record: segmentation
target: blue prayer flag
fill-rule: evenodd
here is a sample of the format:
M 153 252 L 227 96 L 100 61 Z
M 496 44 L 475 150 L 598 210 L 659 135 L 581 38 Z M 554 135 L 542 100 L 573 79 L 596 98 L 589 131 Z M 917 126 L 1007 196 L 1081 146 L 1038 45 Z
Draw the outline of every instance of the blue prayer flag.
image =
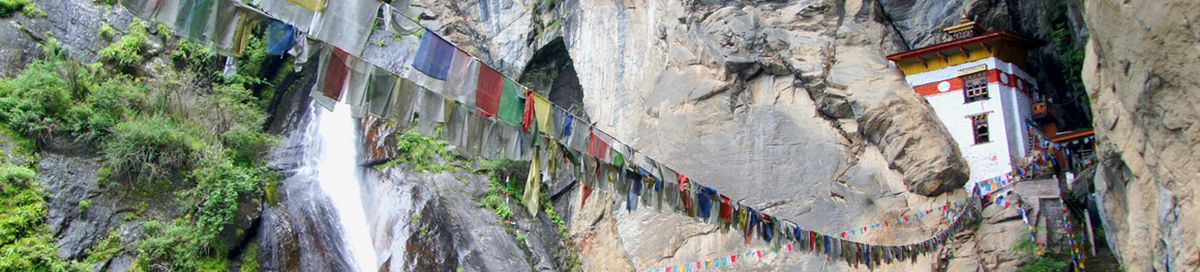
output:
M 294 38 L 295 28 L 285 23 L 278 21 L 272 21 L 268 26 L 266 36 L 268 44 L 267 47 L 267 54 L 274 56 L 281 56 L 287 52 L 293 46 L 295 42 Z
M 421 41 L 419 49 L 412 65 L 416 69 L 435 79 L 442 80 L 446 79 L 453 56 L 454 51 L 456 50 L 454 46 L 450 44 L 431 30 L 426 29 Z

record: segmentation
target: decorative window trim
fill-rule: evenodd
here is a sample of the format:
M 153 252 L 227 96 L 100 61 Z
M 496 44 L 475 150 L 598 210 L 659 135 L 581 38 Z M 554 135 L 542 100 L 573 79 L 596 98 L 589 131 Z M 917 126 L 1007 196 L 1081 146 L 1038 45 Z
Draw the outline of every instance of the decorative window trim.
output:
M 971 120 L 971 129 L 975 145 L 990 143 L 990 128 L 988 116 L 990 112 L 989 112 L 966 116 Z
M 988 83 L 987 71 L 983 71 L 960 76 L 963 85 L 964 99 L 964 104 L 978 101 L 989 100 Z

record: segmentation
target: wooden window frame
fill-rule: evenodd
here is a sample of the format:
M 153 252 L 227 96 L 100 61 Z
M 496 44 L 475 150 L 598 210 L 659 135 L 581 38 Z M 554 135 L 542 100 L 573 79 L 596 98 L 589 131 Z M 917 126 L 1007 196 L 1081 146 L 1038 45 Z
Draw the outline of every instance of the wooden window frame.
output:
M 987 71 L 982 71 L 961 76 L 960 78 L 963 83 L 964 104 L 979 101 L 989 100 Z
M 988 113 L 982 113 L 975 115 L 967 116 L 971 121 L 971 129 L 973 134 L 974 144 L 983 144 L 990 143 L 990 127 L 988 123 Z M 980 130 L 982 127 L 982 131 Z

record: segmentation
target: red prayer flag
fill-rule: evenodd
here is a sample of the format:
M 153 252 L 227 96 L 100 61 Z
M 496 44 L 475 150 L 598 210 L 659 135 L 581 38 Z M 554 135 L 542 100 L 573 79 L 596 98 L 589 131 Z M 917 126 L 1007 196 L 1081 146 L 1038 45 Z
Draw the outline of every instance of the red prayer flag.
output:
M 531 123 L 533 123 L 534 115 L 534 99 L 532 90 L 526 90 L 526 96 L 521 126 L 524 132 L 529 132 Z
M 591 131 L 589 139 L 589 154 L 594 157 L 601 160 L 605 160 L 608 148 L 608 144 L 601 139 L 597 137 L 595 131 Z
M 684 190 L 684 185 L 688 183 L 690 181 L 689 178 L 680 173 L 677 173 L 677 184 L 679 192 Z
M 336 101 L 340 101 L 341 96 L 348 72 L 349 54 L 339 48 L 330 46 L 333 50 L 326 67 L 326 77 L 323 86 L 323 94 L 328 97 Z
M 580 209 L 582 209 L 585 204 L 586 204 L 586 200 L 590 194 L 592 190 L 593 189 L 589 186 L 585 184 L 582 188 L 583 192 Z
M 737 255 L 735 254 L 736 255 L 731 255 L 730 257 L 731 263 L 736 263 Z
M 477 113 L 482 116 L 491 117 L 495 115 L 498 111 L 500 100 L 500 95 L 503 83 L 501 75 L 491 67 L 486 65 L 480 65 L 479 75 L 478 76 L 476 90 L 476 104 L 478 109 Z
M 720 195 L 721 201 L 720 207 L 719 216 L 723 223 L 730 223 L 732 216 L 733 210 L 730 201 L 728 197 L 722 194 Z

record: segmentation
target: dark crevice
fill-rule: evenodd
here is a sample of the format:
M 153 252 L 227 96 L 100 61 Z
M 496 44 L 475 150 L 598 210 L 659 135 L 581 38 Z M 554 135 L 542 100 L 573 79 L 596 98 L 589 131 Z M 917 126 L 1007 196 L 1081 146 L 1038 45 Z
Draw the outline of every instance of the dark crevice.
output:
M 571 58 L 562 37 L 558 37 L 536 51 L 534 55 L 527 64 L 519 79 L 521 83 L 533 89 L 537 93 L 546 97 L 553 103 L 572 113 L 582 114 L 583 89 L 580 83 Z

